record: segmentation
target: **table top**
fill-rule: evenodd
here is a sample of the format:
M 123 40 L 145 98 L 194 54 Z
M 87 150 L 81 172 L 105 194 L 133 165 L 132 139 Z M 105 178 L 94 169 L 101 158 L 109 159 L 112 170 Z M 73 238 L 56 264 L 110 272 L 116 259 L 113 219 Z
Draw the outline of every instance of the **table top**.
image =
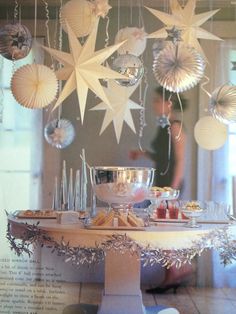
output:
M 69 241 L 71 246 L 79 246 L 94 247 L 105 240 L 110 236 L 114 234 L 125 234 L 134 240 L 142 246 L 150 245 L 154 247 L 161 247 L 167 249 L 174 249 L 191 247 L 193 242 L 198 240 L 203 236 L 217 229 L 221 229 L 227 226 L 230 233 L 234 235 L 236 234 L 236 224 L 232 225 L 227 224 L 211 224 L 206 223 L 202 224 L 200 228 L 193 229 L 184 227 L 182 222 L 174 223 L 158 222 L 142 230 L 136 230 L 128 229 L 130 230 L 112 229 L 106 230 L 86 229 L 82 222 L 74 224 L 60 224 L 54 219 L 19 219 L 10 215 L 8 219 L 11 225 L 12 233 L 17 232 L 17 228 L 22 227 L 23 224 L 34 225 L 39 222 L 38 226 L 41 230 L 45 231 L 56 241 L 61 241 L 62 237 L 63 237 L 65 241 Z

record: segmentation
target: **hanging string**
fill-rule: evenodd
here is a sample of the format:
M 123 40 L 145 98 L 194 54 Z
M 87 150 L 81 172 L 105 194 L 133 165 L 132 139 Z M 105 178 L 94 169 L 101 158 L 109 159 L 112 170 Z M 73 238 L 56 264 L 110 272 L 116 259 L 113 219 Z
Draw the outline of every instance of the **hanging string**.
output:
M 19 24 L 21 24 L 21 4 L 19 7 Z
M 117 14 L 118 22 L 117 21 L 118 29 L 117 33 L 120 29 L 120 0 L 118 0 L 118 16 Z
M 63 37 L 62 29 L 62 25 L 60 22 L 59 33 L 59 50 L 62 51 L 62 35 Z M 62 108 L 62 104 L 60 104 L 58 108 L 58 120 L 62 119 L 61 118 Z M 60 0 L 59 18 L 59 21 L 61 21 L 61 13 L 63 4 L 63 0 Z M 59 84 L 59 94 L 61 93 L 62 87 L 62 82 L 60 79 Z M 59 63 L 59 69 L 63 68 L 62 67 L 62 65 L 60 61 Z
M 205 75 L 204 76 L 205 81 L 202 83 L 201 83 L 200 87 L 202 91 L 203 91 L 207 94 L 210 99 L 211 95 L 205 88 L 205 84 L 206 86 L 210 81 L 209 77 Z
M 48 26 L 50 18 L 48 6 L 48 4 L 46 0 L 42 0 L 45 6 L 46 18 L 45 24 L 47 36 L 47 42 L 48 48 L 51 48 L 50 39 L 49 24 Z M 52 61 L 51 68 L 52 66 L 52 69 L 54 64 L 52 55 L 50 53 L 51 63 Z
M 133 0 L 130 0 L 130 26 L 134 25 L 133 24 Z
M 138 144 L 140 151 L 145 152 L 145 151 L 142 147 L 142 143 L 141 143 L 143 135 L 144 128 L 145 128 L 147 124 L 146 121 L 146 115 L 145 117 L 146 111 L 145 113 L 146 107 L 146 98 L 149 85 L 148 86 L 147 74 L 147 70 L 145 66 L 144 71 L 144 75 L 143 80 L 140 84 L 139 91 L 139 100 L 140 104 L 143 108 L 140 110 L 139 121 L 139 125 L 140 125 L 139 129 L 139 133 Z M 139 27 L 144 27 L 144 22 L 141 8 L 143 4 L 143 0 L 139 0 Z M 144 60 L 142 55 L 140 59 L 144 65 Z M 144 82 L 144 92 L 143 89 L 143 85 L 142 82 Z M 143 96 L 142 94 L 142 90 L 143 92 Z
M 108 47 L 109 43 L 109 38 L 110 40 L 109 35 L 109 26 L 110 20 L 108 16 L 106 14 L 105 20 L 106 18 L 105 36 L 106 34 L 105 41 L 105 46 L 104 46 L 105 48 Z
M 35 8 L 34 17 L 34 39 L 36 42 L 37 32 L 37 0 L 35 0 L 35 6 L 34 10 Z
M 142 86 L 140 83 L 140 100 L 139 98 L 140 105 L 144 108 L 140 109 L 139 123 L 140 125 L 139 129 L 139 133 L 138 144 L 140 151 L 145 152 L 145 151 L 142 147 L 142 143 L 141 143 L 143 135 L 143 131 L 146 126 L 147 126 L 145 113 L 146 107 L 146 98 L 149 85 L 148 83 L 147 76 L 147 70 L 148 69 L 144 68 L 144 79 L 143 77 L 144 83 L 144 87 L 143 98 L 142 95 Z M 141 57 L 141 60 L 143 64 L 143 57 Z
M 15 0 L 14 13 L 14 24 L 17 20 L 18 18 L 18 11 L 19 5 L 17 0 Z
M 183 126 L 183 122 L 184 116 L 182 103 L 181 99 L 179 95 L 179 93 L 177 93 L 177 97 L 179 102 L 181 114 L 181 118 L 180 127 L 179 131 L 176 137 L 175 138 L 178 142 L 181 138 L 181 135 Z
M 170 125 L 167 129 L 168 135 L 168 161 L 167 166 L 165 170 L 165 171 L 160 172 L 161 177 L 162 176 L 166 175 L 169 169 L 170 165 L 171 148 L 171 127 Z

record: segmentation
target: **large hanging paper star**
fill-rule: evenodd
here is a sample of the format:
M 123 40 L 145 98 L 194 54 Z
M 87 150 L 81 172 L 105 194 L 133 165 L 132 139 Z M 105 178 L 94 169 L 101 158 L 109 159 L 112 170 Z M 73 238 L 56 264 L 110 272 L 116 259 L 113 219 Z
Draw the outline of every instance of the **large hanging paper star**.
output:
M 170 0 L 170 6 L 172 15 L 156 10 L 150 8 L 146 8 L 160 20 L 168 27 L 176 26 L 177 28 L 182 29 L 182 38 L 185 43 L 197 49 L 200 53 L 204 54 L 198 40 L 199 39 L 221 40 L 220 38 L 214 35 L 200 27 L 204 23 L 215 14 L 220 10 L 216 10 L 210 11 L 195 15 L 196 0 L 189 0 L 185 7 L 183 8 L 180 6 L 178 0 Z M 166 38 L 167 35 L 166 28 L 163 28 L 153 33 L 148 35 L 148 38 Z
M 76 88 L 80 106 L 81 122 L 83 123 L 87 97 L 88 89 L 92 90 L 96 95 L 109 105 L 110 103 L 98 79 L 111 79 L 126 78 L 126 77 L 108 68 L 101 65 L 104 61 L 118 49 L 124 42 L 100 50 L 95 52 L 96 37 L 99 19 L 97 19 L 94 28 L 83 46 L 82 47 L 76 36 L 68 24 L 67 25 L 68 34 L 70 49 L 70 53 L 68 53 L 45 47 L 43 48 L 50 53 L 53 57 L 65 66 L 56 72 L 57 78 L 60 80 L 67 80 L 58 99 L 54 107 L 54 109 L 58 107 Z
M 102 126 L 100 132 L 100 136 L 113 120 L 114 127 L 117 141 L 119 143 L 124 121 L 125 121 L 134 133 L 136 132 L 133 120 L 130 109 L 140 109 L 144 108 L 133 101 L 129 99 L 138 86 L 138 84 L 130 87 L 123 87 L 119 85 L 113 81 L 108 81 L 108 87 L 103 89 L 106 93 L 109 100 L 112 105 L 112 109 L 108 107 L 106 103 L 102 102 L 90 110 L 106 110 Z

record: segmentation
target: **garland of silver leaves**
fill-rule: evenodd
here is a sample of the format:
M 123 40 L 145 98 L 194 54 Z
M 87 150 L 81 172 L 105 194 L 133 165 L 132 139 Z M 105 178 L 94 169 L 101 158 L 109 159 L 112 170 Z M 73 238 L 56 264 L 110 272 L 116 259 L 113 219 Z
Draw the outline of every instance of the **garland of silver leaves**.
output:
M 86 263 L 89 264 L 98 263 L 104 260 L 106 251 L 113 250 L 119 251 L 122 254 L 128 251 L 132 254 L 136 254 L 138 259 L 139 257 L 143 263 L 143 266 L 160 264 L 164 267 L 169 268 L 173 266 L 180 268 L 183 264 L 190 263 L 195 256 L 200 255 L 205 250 L 213 248 L 218 251 L 222 262 L 225 265 L 232 263 L 236 258 L 236 241 L 234 241 L 227 231 L 229 229 L 226 227 L 214 230 L 212 232 L 205 234 L 198 240 L 192 242 L 192 246 L 188 248 L 166 250 L 162 248 L 153 248 L 148 245 L 145 248 L 133 240 L 125 234 L 115 234 L 106 237 L 105 241 L 99 244 L 96 244 L 95 248 L 79 247 L 72 247 L 62 238 L 60 243 L 57 242 L 50 237 L 47 232 L 43 231 L 38 227 L 39 223 L 35 225 L 21 224 L 26 227 L 24 232 L 20 240 L 11 235 L 9 222 L 6 236 L 10 244 L 10 248 L 19 256 L 26 252 L 30 257 L 32 253 L 31 246 L 41 245 L 39 246 L 53 249 L 51 253 L 56 252 L 58 256 L 64 256 L 65 262 L 70 262 L 74 265 L 78 266 Z

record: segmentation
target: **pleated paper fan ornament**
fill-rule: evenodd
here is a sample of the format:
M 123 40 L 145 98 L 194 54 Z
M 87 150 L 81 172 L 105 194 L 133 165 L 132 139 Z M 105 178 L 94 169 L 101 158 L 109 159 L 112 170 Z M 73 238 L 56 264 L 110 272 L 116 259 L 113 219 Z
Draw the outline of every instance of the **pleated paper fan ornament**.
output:
M 19 104 L 25 107 L 32 109 L 41 109 L 49 105 L 56 97 L 58 89 L 58 82 L 55 73 L 51 69 L 44 65 L 38 64 L 29 64 L 21 67 L 15 72 L 12 78 L 11 83 L 11 87 L 12 93 L 15 98 Z
M 178 93 L 183 92 L 190 89 L 196 85 L 200 81 L 204 74 L 205 66 L 205 62 L 203 57 L 197 50 L 182 43 L 177 45 L 169 44 L 162 50 L 160 52 L 154 60 L 153 69 L 154 75 L 159 84 L 169 91 Z
M 228 131 L 227 126 L 211 116 L 205 116 L 200 119 L 196 124 L 194 128 L 194 136 L 196 141 L 201 148 L 208 150 L 214 150 L 218 149 L 222 146 L 223 146 L 227 139 Z
M 228 124 L 236 122 L 236 86 L 226 85 L 222 85 L 214 90 L 211 97 L 209 107 L 210 110 L 216 119 L 217 119 L 221 122 Z
M 65 32 L 67 32 L 67 28 L 66 23 L 67 22 L 77 37 L 82 37 L 86 36 L 90 34 L 92 30 L 97 18 L 94 11 L 94 5 L 90 2 L 86 0 L 70 0 L 72 1 L 68 1 L 65 5 L 64 4 L 61 10 L 61 21 L 62 27 Z

